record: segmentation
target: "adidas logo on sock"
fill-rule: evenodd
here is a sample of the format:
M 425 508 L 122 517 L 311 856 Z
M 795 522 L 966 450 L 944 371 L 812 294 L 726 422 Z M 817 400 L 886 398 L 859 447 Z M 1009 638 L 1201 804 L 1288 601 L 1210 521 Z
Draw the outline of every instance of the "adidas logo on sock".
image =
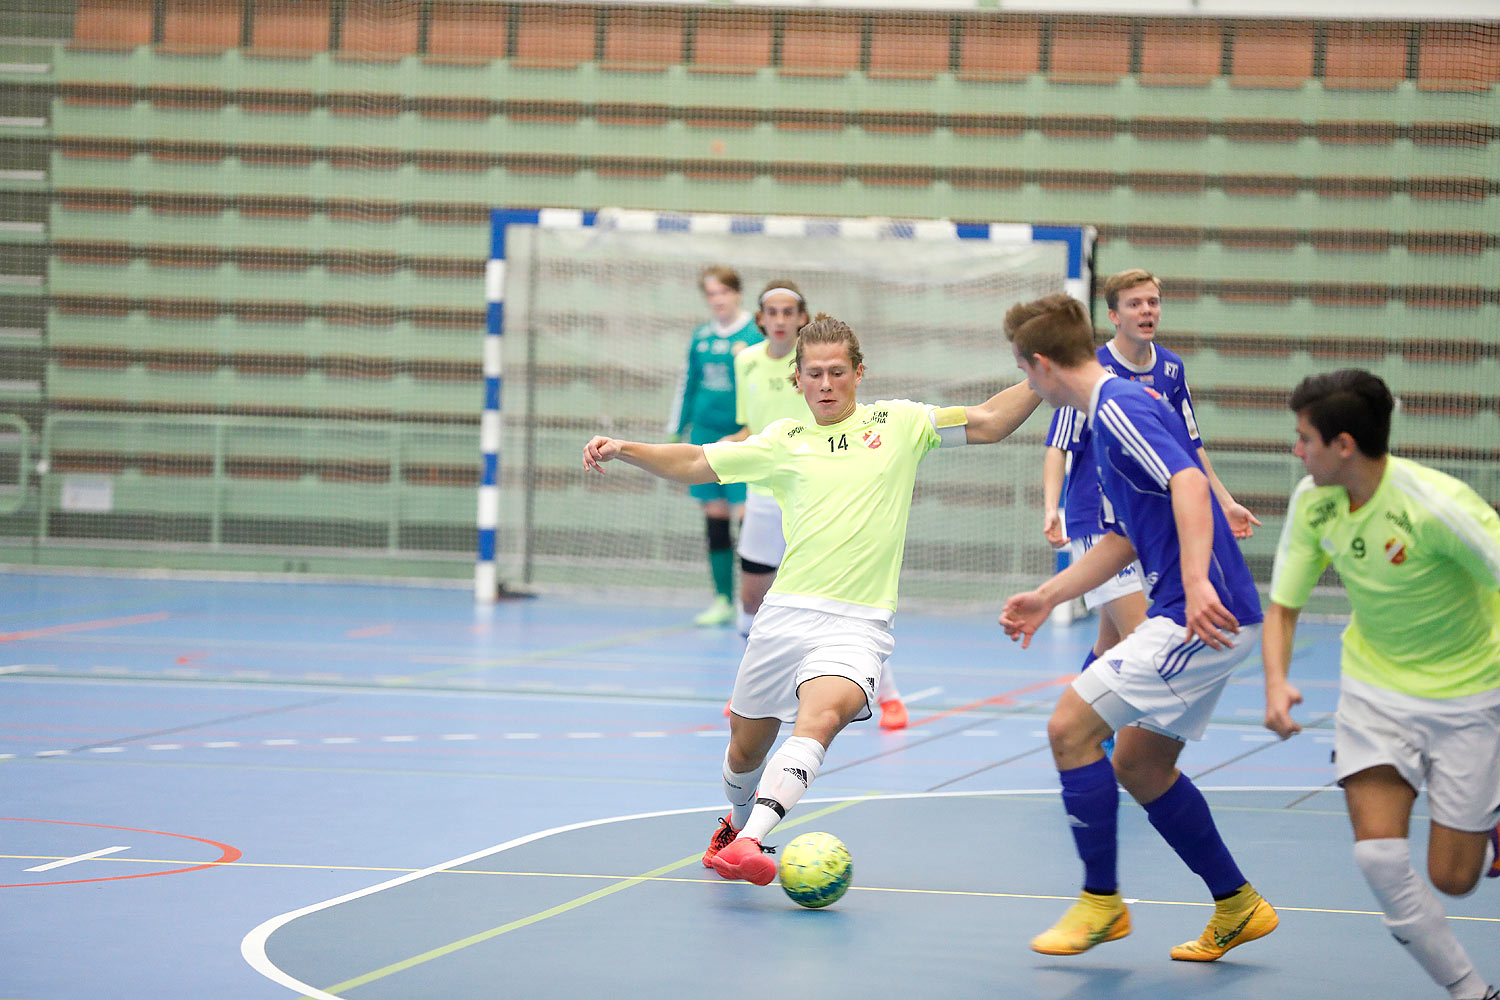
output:
M 803 769 L 787 767 L 782 770 L 797 778 L 806 788 L 809 783 L 807 772 Z

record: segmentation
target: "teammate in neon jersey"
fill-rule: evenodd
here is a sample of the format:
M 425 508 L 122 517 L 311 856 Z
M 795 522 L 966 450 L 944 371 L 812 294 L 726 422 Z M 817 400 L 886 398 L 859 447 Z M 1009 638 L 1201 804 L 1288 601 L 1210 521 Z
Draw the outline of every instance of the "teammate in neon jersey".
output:
M 858 338 L 848 324 L 822 313 L 800 331 L 795 354 L 795 379 L 813 419 L 782 419 L 740 442 L 652 445 L 595 437 L 584 447 L 584 466 L 602 472 L 601 464 L 616 458 L 676 482 L 760 482 L 768 485 L 783 511 L 787 549 L 780 570 L 753 625 L 734 689 L 729 743 L 721 772 L 735 838 L 721 848 L 717 832 L 705 860 L 723 877 L 765 885 L 775 877 L 776 863 L 760 844 L 814 781 L 832 739 L 851 722 L 867 718 L 893 643 L 890 632 L 917 467 L 926 454 L 937 447 L 1002 441 L 1024 422 L 1040 401 L 1025 385 L 1012 385 L 978 406 L 937 407 L 904 399 L 858 404 L 855 393 L 865 371 Z M 793 734 L 771 753 L 782 722 L 794 722 Z
M 715 441 L 736 431 L 734 357 L 762 338 L 752 318 L 741 307 L 741 279 L 735 271 L 726 267 L 709 267 L 700 274 L 699 284 L 712 317 L 694 330 L 666 430 L 673 442 L 685 436 L 695 445 Z M 695 618 L 695 624 L 706 627 L 730 626 L 736 617 L 733 602 L 733 550 L 729 522 L 741 518 L 746 489 L 740 484 L 692 484 L 688 493 L 701 502 L 705 518 L 709 562 L 716 595 L 712 604 Z
M 1249 538 L 1260 522 L 1247 508 L 1236 502 L 1214 472 L 1198 431 L 1183 358 L 1155 342 L 1161 316 L 1161 284 L 1154 274 L 1134 267 L 1109 276 L 1104 285 L 1104 295 L 1115 336 L 1095 352 L 1104 370 L 1147 386 L 1162 396 L 1183 419 L 1199 460 L 1237 538 Z M 1073 561 L 1078 561 L 1101 537 L 1098 477 L 1088 453 L 1090 429 L 1083 413 L 1066 405 L 1053 411 L 1044 463 L 1044 535 L 1055 548 L 1067 544 Z M 1098 638 L 1082 664 L 1084 669 L 1104 652 L 1134 630 L 1147 616 L 1139 563 L 1135 561 L 1110 580 L 1082 595 L 1086 609 L 1100 611 Z
M 1465 483 L 1387 451 L 1394 400 L 1384 382 L 1366 371 L 1348 369 L 1304 378 L 1289 398 L 1297 419 L 1295 452 L 1309 474 L 1295 489 L 1277 549 L 1263 646 L 1267 727 L 1285 739 L 1301 730 L 1290 714 L 1302 695 L 1288 680 L 1294 634 L 1301 609 L 1323 570 L 1332 562 L 1348 594 L 1353 613 L 1342 640 L 1341 691 L 1336 717 L 1335 761 L 1354 832 L 1354 858 L 1383 910 L 1385 926 L 1431 978 L 1457 1000 L 1496 1000 L 1500 991 L 1486 984 L 1448 925 L 1441 903 L 1412 868 L 1408 843 L 1411 810 L 1424 782 L 1431 814 L 1427 872 L 1438 890 L 1457 897 L 1473 891 L 1482 873 L 1500 877 L 1500 550 L 1500 516 Z
M 796 332 L 809 321 L 805 299 L 797 285 L 789 279 L 774 279 L 761 291 L 756 321 L 766 339 L 735 356 L 736 409 L 741 431 L 730 439 L 741 440 L 764 429 L 775 420 L 793 417 L 807 422 L 813 417 L 794 383 Z M 781 563 L 786 548 L 780 509 L 768 486 L 750 482 L 738 543 L 741 573 L 740 632 L 748 637 L 753 617 L 759 609 Z M 910 717 L 897 689 L 890 663 L 883 668 L 877 700 L 881 710 L 880 726 L 885 729 L 905 728 Z
M 1186 739 L 1200 739 L 1230 674 L 1253 650 L 1262 618 L 1258 593 L 1181 418 L 1150 388 L 1107 372 L 1093 353 L 1091 324 L 1082 306 L 1064 296 L 1053 296 L 1012 308 L 1006 324 L 1018 366 L 1033 389 L 1054 405 L 1068 405 L 1087 415 L 1108 531 L 1081 559 L 1034 591 L 1009 597 L 999 618 L 1008 635 L 1027 644 L 1055 606 L 1101 584 L 1139 556 L 1150 591 L 1150 616 L 1063 691 L 1047 728 L 1070 827 L 1085 871 L 1081 896 L 1054 926 L 1032 940 L 1031 948 L 1048 955 L 1074 955 L 1129 934 L 1131 921 L 1117 880 L 1118 781 L 1143 806 L 1152 825 L 1207 886 L 1216 907 L 1200 937 L 1171 949 L 1173 960 L 1209 961 L 1276 928 L 1277 914 L 1244 877 L 1224 842 L 1201 792 L 1175 765 Z M 1117 732 L 1113 762 L 1105 757 L 1101 743 Z

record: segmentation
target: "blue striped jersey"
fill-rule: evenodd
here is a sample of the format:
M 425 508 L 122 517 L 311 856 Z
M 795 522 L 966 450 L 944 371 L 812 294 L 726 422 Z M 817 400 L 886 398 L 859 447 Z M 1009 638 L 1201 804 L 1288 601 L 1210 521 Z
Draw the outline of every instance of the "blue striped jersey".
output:
M 1065 530 L 1069 537 L 1084 537 L 1101 532 L 1098 480 L 1093 462 L 1087 455 L 1090 431 L 1085 417 L 1070 407 L 1060 407 L 1053 413 L 1046 444 L 1068 452 L 1067 479 L 1062 500 L 1065 512 Z M 1150 363 L 1142 367 L 1132 365 L 1119 356 L 1111 342 L 1097 348 L 1096 356 L 1107 371 L 1126 379 L 1139 382 L 1153 389 L 1182 417 L 1195 451 L 1201 444 L 1182 359 L 1172 351 L 1153 343 Z
M 1090 405 L 1091 450 L 1101 490 L 1103 528 L 1125 535 L 1132 542 L 1144 570 L 1151 615 L 1168 617 L 1185 625 L 1185 599 L 1180 570 L 1180 546 L 1168 483 L 1173 475 L 1187 468 L 1203 469 L 1196 455 L 1197 445 L 1184 422 L 1160 395 L 1139 383 L 1108 374 L 1095 386 Z M 1208 576 L 1223 604 L 1242 625 L 1260 622 L 1263 618 L 1257 589 L 1222 510 L 1210 492 L 1209 497 L 1214 533 Z

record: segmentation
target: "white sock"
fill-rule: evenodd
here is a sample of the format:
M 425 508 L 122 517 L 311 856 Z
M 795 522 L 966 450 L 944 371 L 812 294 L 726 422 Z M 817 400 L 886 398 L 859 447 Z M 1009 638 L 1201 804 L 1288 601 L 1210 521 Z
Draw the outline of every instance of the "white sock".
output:
M 877 703 L 882 703 L 901 697 L 894 681 L 893 672 L 888 662 L 882 666 L 881 676 L 876 699 Z
M 728 753 L 727 748 L 722 768 L 723 787 L 726 798 L 731 805 L 731 823 L 736 831 L 743 829 L 751 813 L 761 775 L 767 765 L 764 759 L 760 766 L 748 772 L 738 773 L 731 771 L 728 761 Z
M 1408 841 L 1404 838 L 1384 838 L 1358 841 L 1354 846 L 1354 857 L 1384 914 L 1383 922 L 1389 931 L 1436 983 L 1448 989 L 1452 998 L 1482 997 L 1486 986 L 1478 977 L 1471 960 L 1453 933 L 1439 900 L 1411 867 Z
M 768 760 L 754 807 L 739 836 L 762 840 L 797 803 L 815 778 L 826 754 L 824 747 L 813 738 L 792 736 Z
M 738 628 L 739 634 L 743 637 L 748 637 L 755 616 L 741 608 L 738 613 Z

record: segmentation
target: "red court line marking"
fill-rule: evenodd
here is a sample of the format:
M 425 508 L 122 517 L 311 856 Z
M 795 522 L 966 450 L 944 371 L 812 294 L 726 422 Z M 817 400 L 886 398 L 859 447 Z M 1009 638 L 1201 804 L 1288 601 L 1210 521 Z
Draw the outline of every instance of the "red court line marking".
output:
M 164 620 L 171 616 L 169 612 L 156 612 L 148 614 L 108 619 L 93 620 L 50 626 L 24 631 L 0 634 L 0 642 L 4 642 L 47 637 L 59 634 L 129 625 L 152 623 Z
M 1071 682 L 1078 674 L 1068 674 L 1041 681 L 994 696 L 950 709 L 910 722 L 911 727 L 919 726 L 989 705 L 1009 705 L 1015 703 L 1015 698 L 1051 687 L 1062 686 Z
M 242 852 L 237 848 L 215 841 L 194 836 L 146 829 L 78 822 L 12 817 L 0 817 L 0 822 L 23 822 L 78 826 L 150 834 L 194 841 L 221 849 L 220 857 L 210 862 L 186 867 L 155 872 L 97 878 L 46 882 L 35 882 L 0 885 L 0 889 L 9 888 L 25 888 L 111 881 L 163 876 L 201 870 L 234 862 L 242 857 Z
M 382 623 L 377 625 L 349 630 L 346 633 L 346 638 L 367 638 L 388 635 L 395 631 L 392 623 Z

